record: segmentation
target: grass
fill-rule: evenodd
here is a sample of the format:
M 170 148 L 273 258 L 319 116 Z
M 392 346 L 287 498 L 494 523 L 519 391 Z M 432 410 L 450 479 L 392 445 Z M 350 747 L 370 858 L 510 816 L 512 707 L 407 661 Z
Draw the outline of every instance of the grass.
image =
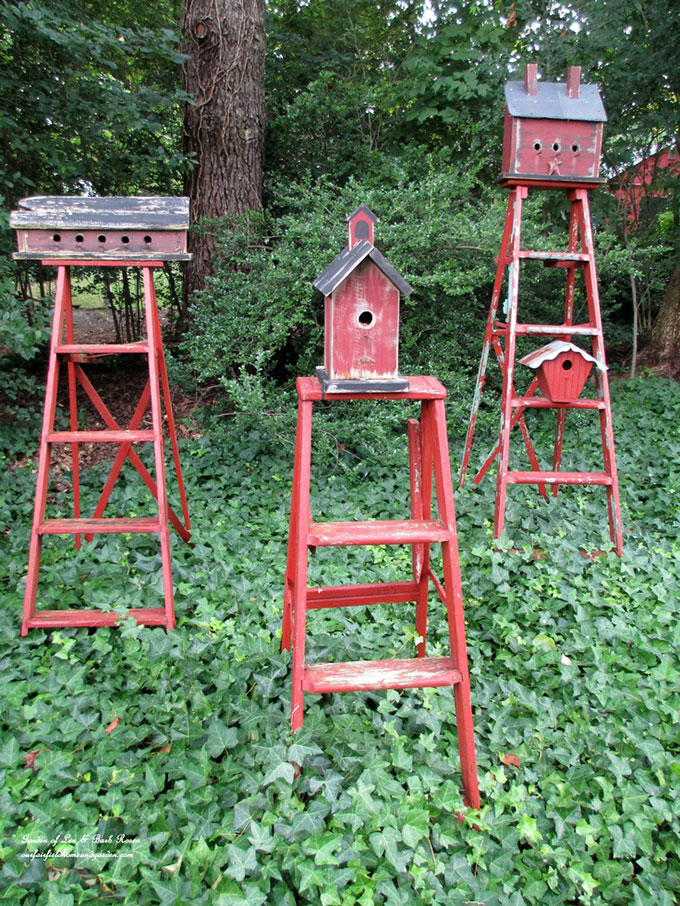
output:
M 458 821 L 461 802 L 453 697 L 448 689 L 307 697 L 304 728 L 293 740 L 288 731 L 289 655 L 278 652 L 293 450 L 262 434 L 208 421 L 203 438 L 181 444 L 194 530 L 194 546 L 172 540 L 178 628 L 170 634 L 126 621 L 117 629 L 35 632 L 18 639 L 35 476 L 33 460 L 1 476 L 0 692 L 4 704 L 0 740 L 0 822 L 3 832 L 0 902 L 62 906 L 84 903 L 179 904 L 341 904 L 669 904 L 675 903 L 680 885 L 680 735 L 680 676 L 677 657 L 680 620 L 680 387 L 665 380 L 617 381 L 613 393 L 625 540 L 624 557 L 585 558 L 577 551 L 607 546 L 606 510 L 603 489 L 568 489 L 546 504 L 531 489 L 511 488 L 504 546 L 521 552 L 495 552 L 491 537 L 494 479 L 456 493 L 482 809 Z M 158 604 L 162 593 L 156 544 L 142 536 L 99 538 L 77 554 L 67 540 L 49 539 L 41 569 L 40 606 L 123 608 Z M 396 515 L 407 511 L 406 439 L 396 435 L 375 453 L 315 460 L 313 509 L 326 519 Z M 416 646 L 411 606 L 313 613 L 309 622 L 309 659 L 409 656 Z M 403 578 L 411 562 L 405 549 L 368 548 L 351 551 L 320 551 L 312 560 L 312 580 L 333 583 Z M 575 416 L 566 449 L 576 468 L 598 461 L 599 437 L 586 417 Z M 111 511 L 141 515 L 151 511 L 133 473 L 123 473 Z M 2 429 L 9 462 L 39 434 L 39 415 Z M 535 441 L 545 449 L 553 434 L 547 413 L 530 413 Z M 103 465 L 86 473 L 85 505 L 92 507 L 107 471 Z M 445 650 L 444 622 L 433 604 L 430 654 Z M 455 412 L 450 419 L 454 463 L 461 460 L 462 421 Z M 370 436 L 377 413 L 353 430 Z M 54 512 L 67 506 L 67 492 L 54 495 Z M 290 762 L 303 765 L 297 779 Z

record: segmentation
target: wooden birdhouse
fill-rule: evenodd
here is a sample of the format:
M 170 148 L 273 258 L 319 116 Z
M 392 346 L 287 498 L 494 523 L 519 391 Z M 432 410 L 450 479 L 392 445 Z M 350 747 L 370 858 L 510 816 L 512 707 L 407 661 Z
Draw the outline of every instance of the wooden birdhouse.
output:
M 37 196 L 20 200 L 18 210 L 11 213 L 10 226 L 17 230 L 18 250 L 14 257 L 23 259 L 76 261 L 110 259 L 121 261 L 188 260 L 191 256 L 187 251 L 187 232 L 189 225 L 189 199 L 168 197 L 60 197 Z
M 605 369 L 595 358 L 573 343 L 556 340 L 521 358 L 520 363 L 534 370 L 543 396 L 554 403 L 569 403 L 578 399 L 594 365 L 601 370 Z
M 325 392 L 397 392 L 408 389 L 408 382 L 398 371 L 399 311 L 401 296 L 409 296 L 413 289 L 373 245 L 373 229 L 377 218 L 363 203 L 348 218 L 348 246 L 312 284 L 325 295 L 325 323 L 324 366 L 317 369 L 317 375 Z
M 501 179 L 514 178 L 585 181 L 598 181 L 603 125 L 607 118 L 597 86 L 580 83 L 581 67 L 573 66 L 568 68 L 566 83 L 539 82 L 537 78 L 537 64 L 531 63 L 526 66 L 524 81 L 511 81 L 505 84 L 506 111 Z

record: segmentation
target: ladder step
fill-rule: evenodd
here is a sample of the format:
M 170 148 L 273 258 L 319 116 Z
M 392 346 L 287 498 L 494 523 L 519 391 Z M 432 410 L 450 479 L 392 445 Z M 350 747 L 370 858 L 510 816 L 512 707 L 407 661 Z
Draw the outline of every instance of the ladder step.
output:
M 613 484 L 612 477 L 606 473 L 576 472 L 532 471 L 508 471 L 507 476 L 507 482 L 511 484 L 529 484 L 536 483 L 582 485 L 602 485 L 609 486 Z
M 89 431 L 71 431 L 51 432 L 47 434 L 46 439 L 48 443 L 111 443 L 144 442 L 153 441 L 156 433 L 152 430 L 91 430 Z
M 114 626 L 120 618 L 120 614 L 113 612 L 103 612 L 95 610 L 83 610 L 68 609 L 64 610 L 52 610 L 38 611 L 27 622 L 27 629 L 40 628 L 95 627 Z M 167 616 L 164 608 L 133 608 L 128 611 L 129 615 L 134 617 L 139 624 L 154 626 L 167 625 Z
M 89 519 L 85 518 L 55 519 L 49 519 L 42 522 L 38 528 L 38 535 L 91 533 L 96 534 L 135 533 L 152 533 L 161 532 L 160 520 L 156 517 L 119 517 L 115 518 Z
M 600 333 L 597 328 L 590 324 L 566 325 L 522 324 L 516 324 L 516 335 L 569 336 L 596 336 Z M 507 329 L 507 325 L 503 325 Z
M 605 409 L 605 405 L 604 401 L 596 399 L 576 399 L 569 402 L 557 402 L 541 397 L 528 397 L 512 397 L 511 404 L 513 408 L 567 408 L 580 409 L 601 410 Z
M 550 262 L 566 262 L 574 264 L 585 264 L 591 260 L 591 256 L 586 253 L 575 253 L 559 251 L 545 251 L 519 250 L 519 258 L 527 260 L 536 260 Z
M 414 602 L 417 598 L 420 587 L 420 583 L 411 581 L 385 583 L 374 583 L 328 587 L 308 587 L 307 592 L 307 609 L 319 609 L 332 607 L 363 606 L 378 604 Z
M 76 355 L 95 355 L 99 356 L 123 354 L 136 353 L 141 353 L 146 354 L 149 350 L 149 345 L 146 341 L 137 343 L 125 344 L 59 344 L 56 348 L 57 354 Z
M 304 692 L 316 693 L 362 691 L 450 686 L 461 682 L 462 677 L 452 657 L 380 660 L 360 662 L 327 663 L 305 665 L 302 686 Z
M 400 521 L 389 520 L 385 521 L 367 521 L 324 523 L 311 523 L 308 530 L 307 544 L 313 546 L 336 546 L 425 543 L 432 542 L 443 542 L 451 540 L 451 533 L 439 520 L 406 520 Z

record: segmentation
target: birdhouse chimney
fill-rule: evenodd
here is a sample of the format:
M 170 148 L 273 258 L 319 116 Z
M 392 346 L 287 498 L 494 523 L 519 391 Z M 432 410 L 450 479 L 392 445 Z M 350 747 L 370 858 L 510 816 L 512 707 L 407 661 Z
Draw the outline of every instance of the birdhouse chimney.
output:
M 529 95 L 535 96 L 537 93 L 537 63 L 528 63 L 525 68 L 525 77 L 524 82 L 525 92 Z
M 569 66 L 567 72 L 567 94 L 569 98 L 579 99 L 580 94 L 580 86 L 581 66 Z
M 360 242 L 367 241 L 374 245 L 374 240 L 373 236 L 374 230 L 374 224 L 378 219 L 369 208 L 365 204 L 361 204 L 354 212 L 347 217 L 348 227 L 348 250 L 350 250 Z

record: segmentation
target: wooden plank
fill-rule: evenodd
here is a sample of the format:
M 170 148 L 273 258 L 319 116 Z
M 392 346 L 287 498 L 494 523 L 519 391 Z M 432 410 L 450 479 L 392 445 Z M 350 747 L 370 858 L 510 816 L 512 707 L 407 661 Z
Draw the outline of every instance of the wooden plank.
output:
M 303 691 L 313 693 L 363 691 L 451 686 L 461 682 L 461 674 L 457 667 L 453 657 L 394 659 L 356 662 L 309 664 L 305 666 L 303 678 Z
M 87 533 L 102 534 L 131 533 L 155 533 L 160 531 L 160 523 L 157 517 L 118 517 L 114 518 L 90 519 L 85 518 L 73 519 L 51 519 L 45 520 L 38 526 L 38 534 L 42 535 Z
M 12 256 L 15 260 L 33 260 L 40 261 L 47 266 L 56 266 L 74 264 L 80 266 L 100 267 L 105 266 L 121 266 L 121 261 L 136 261 L 148 266 L 162 266 L 163 261 L 191 261 L 191 254 L 186 252 L 176 253 L 162 253 L 162 260 L 159 260 L 160 256 L 157 250 L 150 254 L 121 252 L 119 256 L 115 261 L 111 260 L 111 250 L 107 251 L 109 258 L 105 260 L 99 260 L 93 257 L 93 251 L 81 256 L 72 251 L 66 251 L 63 258 L 59 257 L 57 252 L 50 250 L 48 259 L 45 258 L 47 250 L 40 251 L 15 252 Z
M 56 347 L 56 352 L 60 354 L 77 356 L 81 354 L 102 356 L 107 355 L 128 354 L 132 353 L 143 354 L 148 353 L 149 349 L 148 343 L 144 342 L 140 343 L 118 344 L 63 344 Z
M 516 335 L 562 336 L 596 336 L 598 332 L 596 327 L 590 324 L 564 325 L 530 324 L 525 323 L 516 325 Z
M 324 523 L 310 523 L 307 535 L 307 544 L 316 547 L 391 544 L 440 543 L 451 540 L 451 532 L 438 520 L 377 520 L 367 521 Z
M 311 587 L 307 589 L 307 609 L 315 609 L 354 606 L 367 606 L 379 604 L 414 602 L 418 596 L 419 583 L 412 581 L 386 583 L 371 583 L 354 585 L 319 587 Z
M 106 228 L 125 229 L 186 230 L 189 226 L 189 199 L 181 197 L 154 196 L 120 197 L 36 196 L 20 200 L 17 210 L 10 214 L 10 227 L 28 229 L 91 229 Z
M 541 482 L 574 485 L 612 485 L 612 477 L 604 473 L 588 472 L 562 472 L 540 471 L 513 471 L 507 473 L 507 482 L 513 484 L 529 484 Z
M 34 616 L 28 619 L 28 629 L 37 628 L 49 629 L 58 628 L 95 627 L 114 626 L 121 617 L 117 612 L 103 612 L 95 610 L 82 610 L 66 609 L 64 610 L 51 610 L 37 611 Z M 133 608 L 126 613 L 134 618 L 139 624 L 156 626 L 165 625 L 166 617 L 164 608 Z
M 556 408 L 556 403 L 552 400 L 539 397 L 515 397 L 512 398 L 512 406 L 524 408 Z M 595 399 L 577 399 L 566 403 L 560 402 L 559 406 L 563 408 L 578 409 L 588 409 L 597 410 L 604 409 L 604 401 Z
M 405 391 L 376 393 L 368 391 L 353 393 L 325 393 L 316 377 L 302 377 L 297 379 L 296 385 L 300 399 L 307 401 L 321 401 L 365 399 L 410 400 L 445 399 L 447 394 L 446 388 L 434 378 L 429 376 L 405 376 L 408 381 L 409 389 Z
M 110 443 L 149 442 L 155 439 L 154 430 L 81 430 L 76 431 L 51 432 L 46 436 L 47 443 L 97 443 L 101 442 Z

